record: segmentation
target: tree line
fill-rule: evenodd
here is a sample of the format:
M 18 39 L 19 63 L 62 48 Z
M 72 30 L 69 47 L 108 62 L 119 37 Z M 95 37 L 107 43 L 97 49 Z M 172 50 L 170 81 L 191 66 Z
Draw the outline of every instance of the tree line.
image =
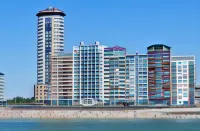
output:
M 14 99 L 7 100 L 7 103 L 10 104 L 23 104 L 30 103 L 34 103 L 35 101 L 34 97 L 30 98 L 25 98 L 18 96 L 16 97 L 12 98 Z

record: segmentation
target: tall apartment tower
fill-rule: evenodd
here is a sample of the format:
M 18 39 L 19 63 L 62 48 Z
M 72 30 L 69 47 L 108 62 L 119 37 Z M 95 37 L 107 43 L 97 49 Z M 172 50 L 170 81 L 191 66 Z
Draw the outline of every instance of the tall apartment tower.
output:
M 195 63 L 195 56 L 172 56 L 171 59 L 171 71 L 172 77 L 171 75 L 172 81 L 172 105 L 194 105 L 195 103 L 195 91 L 196 73 L 195 68 L 196 70 Z
M 125 48 L 117 46 L 113 47 L 110 47 L 104 48 L 104 96 L 105 104 L 108 105 L 117 105 L 117 104 L 125 102 L 127 98 L 126 95 L 125 79 L 126 79 L 125 75 L 126 57 L 126 48 Z
M 81 41 L 80 46 L 74 46 L 73 49 L 73 99 L 74 100 L 73 105 L 77 104 L 88 105 L 92 105 L 98 103 L 102 103 L 104 100 L 104 87 L 103 89 L 104 83 L 103 77 L 104 67 L 104 46 L 100 45 L 99 42 L 95 42 L 95 44 L 93 45 L 86 45 L 82 42 Z
M 37 40 L 37 84 L 44 85 L 50 85 L 51 73 L 51 56 L 59 53 L 64 52 L 64 19 L 65 13 L 62 11 L 56 8 L 54 8 L 51 6 L 46 9 L 38 12 L 36 15 L 38 17 L 38 21 Z
M 148 57 L 148 90 L 149 104 L 152 105 L 160 104 L 164 105 L 171 104 L 170 102 L 171 80 L 170 74 L 171 70 L 170 71 L 171 65 L 170 58 L 171 60 L 171 47 L 161 44 L 154 44 L 156 45 L 152 45 L 147 48 L 148 52 L 147 51 Z
M 127 54 L 126 57 L 126 95 L 131 106 L 132 105 L 148 105 L 148 59 L 146 54 L 141 54 L 135 53 L 137 54 Z

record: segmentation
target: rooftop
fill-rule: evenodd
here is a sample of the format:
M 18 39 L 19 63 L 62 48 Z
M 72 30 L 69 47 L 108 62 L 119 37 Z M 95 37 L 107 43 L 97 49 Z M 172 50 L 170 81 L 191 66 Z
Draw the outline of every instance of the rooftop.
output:
M 195 60 L 195 56 L 171 56 L 171 61 L 179 61 L 183 60 L 194 61 Z
M 4 75 L 4 74 L 0 72 L 0 75 Z
M 155 44 L 153 45 L 152 45 L 146 48 L 148 49 L 154 47 L 163 47 L 163 46 L 169 49 L 172 48 L 168 46 L 163 44 Z
M 116 50 L 115 51 L 119 50 L 122 51 L 126 51 L 126 48 L 124 48 L 119 46 L 116 46 L 112 47 L 108 47 L 103 50 L 114 50 L 112 51 Z
M 57 15 L 66 16 L 66 14 L 62 11 L 54 7 L 50 6 L 46 9 L 41 11 L 39 11 L 36 15 L 36 16 L 40 16 L 53 15 Z

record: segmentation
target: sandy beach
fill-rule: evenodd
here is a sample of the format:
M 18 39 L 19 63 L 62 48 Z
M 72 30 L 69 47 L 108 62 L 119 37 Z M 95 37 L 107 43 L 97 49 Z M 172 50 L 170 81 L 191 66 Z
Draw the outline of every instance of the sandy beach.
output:
M 38 109 L 40 110 L 34 109 L 20 109 L 4 108 L 0 108 L 0 119 L 20 119 L 18 118 L 28 119 L 32 118 L 39 119 L 199 119 L 200 117 L 200 108 L 173 108 L 153 109 L 141 109 L 131 110 L 133 109 L 127 110 L 128 109 L 109 110 L 104 109 L 102 110 L 98 110 L 74 109 L 66 109 L 68 110 L 62 109 Z

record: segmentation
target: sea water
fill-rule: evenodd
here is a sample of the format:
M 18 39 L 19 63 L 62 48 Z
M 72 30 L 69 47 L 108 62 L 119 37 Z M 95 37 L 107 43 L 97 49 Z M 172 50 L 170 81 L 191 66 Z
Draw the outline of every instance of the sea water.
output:
M 160 119 L 144 120 L 140 119 L 136 120 L 52 120 L 22 119 L 10 120 L 6 119 L 8 120 L 0 120 L 0 131 L 200 131 L 200 120 L 191 120 L 193 119 L 185 120 L 164 120 Z

